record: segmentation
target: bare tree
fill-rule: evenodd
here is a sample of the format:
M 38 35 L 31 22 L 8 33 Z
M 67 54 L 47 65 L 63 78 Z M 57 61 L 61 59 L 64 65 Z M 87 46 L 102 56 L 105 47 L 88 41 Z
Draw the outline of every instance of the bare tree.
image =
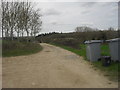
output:
M 40 10 L 34 10 L 31 14 L 31 19 L 30 23 L 31 29 L 31 37 L 32 35 L 35 39 L 36 34 L 39 33 L 39 32 L 41 29 L 42 22 L 40 18 L 41 16 L 39 13 Z
M 85 32 L 93 31 L 97 30 L 90 27 L 84 26 L 80 26 L 82 27 L 78 27 L 74 30 L 77 32 Z
M 39 33 L 42 22 L 41 24 L 41 18 L 40 20 L 41 15 L 39 14 L 39 10 L 35 10 L 31 3 L 29 2 L 2 2 L 2 35 L 6 34 L 5 35 L 5 37 L 11 36 L 10 37 L 12 41 L 14 37 L 15 32 L 17 34 L 18 42 L 19 40 L 20 34 L 21 34 L 23 38 L 25 31 L 27 35 L 27 40 L 28 42 L 29 36 L 30 34 L 35 37 L 36 34 Z
M 9 37 L 9 35 L 12 41 L 14 37 L 15 32 L 17 35 L 18 40 L 19 42 L 20 33 L 22 37 L 26 34 L 24 34 L 26 31 L 27 35 L 27 39 L 29 39 L 29 35 L 32 34 L 30 35 L 35 37 L 38 32 L 39 34 L 39 32 L 41 29 L 42 22 L 40 17 L 42 16 L 39 14 L 39 10 L 35 10 L 31 3 L 29 2 L 2 2 L 2 38 L 4 34 L 6 36 L 4 37 Z

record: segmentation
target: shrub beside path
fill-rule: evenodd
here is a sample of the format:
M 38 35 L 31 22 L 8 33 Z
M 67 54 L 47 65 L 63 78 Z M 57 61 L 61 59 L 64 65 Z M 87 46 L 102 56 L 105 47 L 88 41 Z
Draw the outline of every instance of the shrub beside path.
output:
M 11 57 L 7 57 L 2 59 L 2 87 L 5 88 L 117 88 L 118 86 L 117 82 L 113 82 L 108 80 L 100 71 L 96 70 L 87 62 L 81 57 L 71 52 L 55 46 L 43 43 L 42 44 L 43 50 L 40 52 L 35 54 L 24 56 Z

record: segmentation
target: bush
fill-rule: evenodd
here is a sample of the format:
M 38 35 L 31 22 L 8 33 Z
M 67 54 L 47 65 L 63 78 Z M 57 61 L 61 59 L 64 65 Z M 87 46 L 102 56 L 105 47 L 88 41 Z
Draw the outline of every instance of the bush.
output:
M 78 49 L 80 48 L 79 45 L 79 41 L 75 40 L 77 39 L 67 38 L 63 39 L 61 38 L 57 38 L 59 39 L 54 39 L 52 43 L 59 44 L 59 45 L 63 45 L 67 46 Z
M 24 46 L 25 45 L 19 42 L 13 41 L 3 41 L 2 44 L 2 49 L 5 50 L 10 50 L 11 49 L 12 50 L 18 48 L 23 48 Z
M 38 43 L 27 42 L 23 42 L 11 41 L 3 41 L 2 46 L 2 55 L 3 57 L 12 56 L 26 55 L 35 53 L 39 52 L 42 48 Z

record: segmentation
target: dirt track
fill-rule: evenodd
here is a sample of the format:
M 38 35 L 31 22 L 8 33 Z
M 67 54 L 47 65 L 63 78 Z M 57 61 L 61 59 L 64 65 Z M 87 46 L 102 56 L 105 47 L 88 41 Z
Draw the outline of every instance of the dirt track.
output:
M 117 87 L 117 83 L 109 81 L 107 78 L 103 76 L 103 74 L 98 71 L 94 70 L 92 66 L 87 62 L 83 60 L 83 58 L 78 56 L 75 54 L 61 48 L 50 45 L 44 43 L 40 45 L 44 46 L 43 47 L 43 50 L 40 52 L 36 54 L 25 56 L 11 57 L 7 58 L 3 58 L 3 63 L 2 71 L 3 69 L 2 80 L 2 87 L 5 88 L 112 88 Z

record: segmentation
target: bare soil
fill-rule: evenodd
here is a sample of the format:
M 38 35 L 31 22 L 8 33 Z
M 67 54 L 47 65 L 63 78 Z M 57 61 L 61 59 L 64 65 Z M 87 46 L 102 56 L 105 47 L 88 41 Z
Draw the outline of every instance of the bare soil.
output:
M 44 49 L 40 52 L 35 54 L 24 56 L 11 57 L 7 57 L 2 59 L 2 87 L 5 88 L 117 88 L 118 86 L 117 82 L 113 82 L 108 80 L 103 74 L 103 73 L 98 70 L 94 69 L 87 61 L 83 60 L 83 58 L 71 52 L 55 46 L 43 43 L 41 44 Z

